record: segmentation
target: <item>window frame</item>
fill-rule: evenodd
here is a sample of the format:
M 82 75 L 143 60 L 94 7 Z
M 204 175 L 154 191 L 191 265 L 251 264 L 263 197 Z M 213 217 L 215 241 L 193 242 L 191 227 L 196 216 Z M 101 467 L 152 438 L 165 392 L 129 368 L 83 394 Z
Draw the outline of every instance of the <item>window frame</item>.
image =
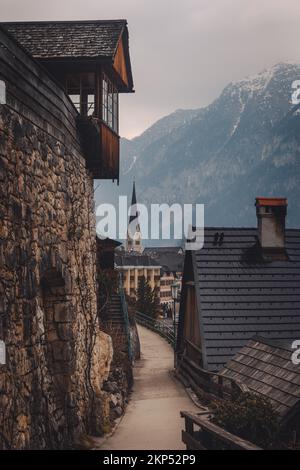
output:
M 82 72 L 72 74 L 70 73 L 66 75 L 66 92 L 71 100 L 73 104 L 79 113 L 84 116 L 89 116 L 94 115 L 95 117 L 97 113 L 96 104 L 96 76 L 95 72 Z M 84 80 L 87 80 L 92 79 L 93 84 L 89 87 L 84 84 Z M 79 100 L 75 101 L 73 97 L 78 96 Z M 69 83 L 73 81 L 76 85 L 73 84 L 73 89 L 71 84 Z M 93 96 L 93 99 L 89 101 L 89 97 Z M 87 92 L 93 89 L 93 93 Z
M 118 90 L 116 86 L 108 76 L 105 72 L 102 72 L 101 79 L 101 106 L 100 115 L 102 122 L 106 124 L 113 132 L 119 135 L 119 95 Z

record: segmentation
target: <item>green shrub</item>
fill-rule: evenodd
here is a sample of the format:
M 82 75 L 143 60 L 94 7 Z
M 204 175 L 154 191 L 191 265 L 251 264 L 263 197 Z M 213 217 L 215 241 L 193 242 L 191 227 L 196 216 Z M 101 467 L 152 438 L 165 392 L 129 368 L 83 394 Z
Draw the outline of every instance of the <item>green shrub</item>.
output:
M 228 431 L 259 446 L 263 448 L 269 448 L 275 443 L 279 432 L 279 416 L 275 411 L 270 400 L 254 393 L 247 392 L 241 393 L 234 399 L 215 402 L 213 406 L 214 415 L 213 422 Z

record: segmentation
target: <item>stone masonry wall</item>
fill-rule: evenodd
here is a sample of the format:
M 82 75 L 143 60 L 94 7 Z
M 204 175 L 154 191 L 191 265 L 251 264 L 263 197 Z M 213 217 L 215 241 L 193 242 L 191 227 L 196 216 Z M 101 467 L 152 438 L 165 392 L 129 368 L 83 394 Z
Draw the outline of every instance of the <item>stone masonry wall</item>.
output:
M 65 448 L 72 445 L 87 433 L 100 433 L 105 429 L 109 408 L 105 393 L 101 391 L 103 381 L 108 377 L 112 353 L 111 338 L 100 331 L 97 318 L 95 266 L 95 224 L 93 212 L 93 183 L 86 171 L 84 159 L 74 155 L 72 147 L 65 145 L 8 106 L 0 104 L 0 339 L 5 341 L 7 357 L 6 365 L 0 365 L 0 448 Z

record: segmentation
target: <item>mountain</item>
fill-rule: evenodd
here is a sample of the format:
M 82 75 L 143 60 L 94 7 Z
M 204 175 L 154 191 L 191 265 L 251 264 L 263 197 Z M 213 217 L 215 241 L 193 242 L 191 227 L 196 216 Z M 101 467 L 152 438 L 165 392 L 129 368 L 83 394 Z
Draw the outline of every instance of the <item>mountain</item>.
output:
M 129 194 L 134 176 L 136 180 L 139 203 L 205 203 L 205 225 L 245 226 L 255 225 L 254 198 L 260 195 L 267 196 L 276 195 L 289 197 L 289 226 L 300 227 L 300 155 L 300 119 L 298 107 L 291 104 L 292 81 L 300 79 L 300 65 L 292 64 L 278 64 L 262 73 L 228 85 L 217 99 L 205 108 L 193 110 L 179 110 L 160 120 L 137 138 L 130 140 L 123 139 L 121 143 L 121 185 L 119 189 L 121 194 Z M 100 201 L 105 195 L 104 191 L 99 193 Z M 113 198 L 117 195 L 118 189 L 114 194 Z

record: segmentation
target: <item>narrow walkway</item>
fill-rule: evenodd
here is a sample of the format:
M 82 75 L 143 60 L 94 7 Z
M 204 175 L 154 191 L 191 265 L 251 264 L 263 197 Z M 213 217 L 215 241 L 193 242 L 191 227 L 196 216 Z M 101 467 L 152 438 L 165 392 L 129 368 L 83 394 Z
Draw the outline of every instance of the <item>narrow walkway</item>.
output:
M 132 396 L 124 416 L 115 433 L 104 444 L 100 449 L 107 450 L 175 450 L 186 449 L 181 440 L 181 432 L 184 423 L 180 415 L 180 410 L 197 411 L 197 408 L 189 398 L 181 384 L 169 374 L 173 367 L 173 350 L 166 341 L 156 334 L 143 327 L 139 327 L 139 332 L 142 352 L 141 360 L 136 363 L 134 370 L 135 381 Z

